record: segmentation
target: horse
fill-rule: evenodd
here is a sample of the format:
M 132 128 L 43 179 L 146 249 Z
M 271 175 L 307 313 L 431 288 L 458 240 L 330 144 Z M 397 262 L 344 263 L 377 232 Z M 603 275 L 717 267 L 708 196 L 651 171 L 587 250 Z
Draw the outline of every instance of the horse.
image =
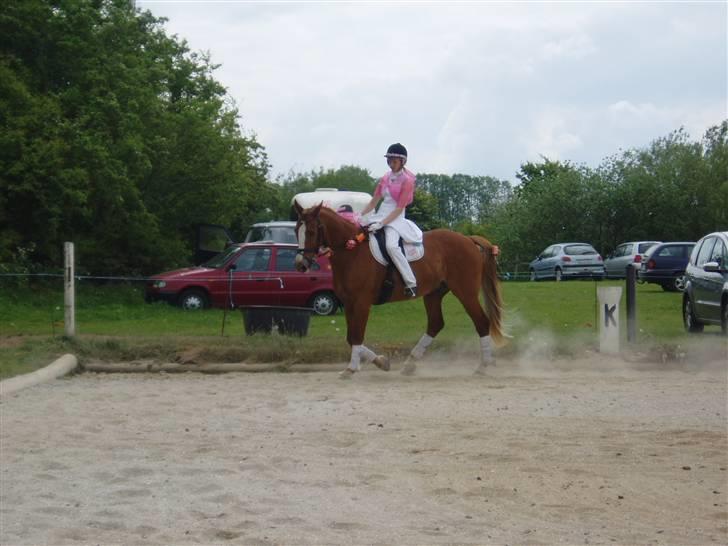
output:
M 422 358 L 431 343 L 444 326 L 442 298 L 451 291 L 461 303 L 472 321 L 480 339 L 481 355 L 475 374 L 484 374 L 487 367 L 495 364 L 491 344 L 501 345 L 504 335 L 501 328 L 502 302 L 496 264 L 497 247 L 481 236 L 468 236 L 446 229 L 436 229 L 424 233 L 423 242 L 425 251 L 423 257 L 410 263 L 418 284 L 418 297 L 422 295 L 427 315 L 427 330 L 409 354 L 402 369 L 403 374 L 410 375 L 416 372 L 416 362 Z M 305 209 L 295 203 L 298 220 L 296 226 L 298 249 L 295 261 L 297 270 L 304 272 L 310 268 L 322 248 L 328 249 L 336 297 L 342 302 L 347 324 L 347 341 L 351 347 L 351 359 L 346 369 L 339 374 L 343 378 L 348 378 L 361 369 L 361 364 L 370 362 L 386 372 L 390 369 L 389 359 L 383 355 L 378 355 L 363 345 L 364 337 L 371 306 L 377 304 L 388 269 L 375 260 L 367 244 L 355 244 L 362 238 L 362 228 L 321 204 Z M 391 302 L 412 299 L 404 295 L 404 284 L 398 273 L 393 280 Z M 479 296 L 482 289 L 486 309 L 480 305 Z

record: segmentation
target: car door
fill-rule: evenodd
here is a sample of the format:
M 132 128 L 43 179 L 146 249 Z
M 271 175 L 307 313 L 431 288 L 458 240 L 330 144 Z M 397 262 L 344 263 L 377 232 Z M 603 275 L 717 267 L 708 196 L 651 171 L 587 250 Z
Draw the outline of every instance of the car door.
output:
M 722 241 L 716 237 L 708 237 L 702 244 L 696 263 L 695 282 L 694 286 L 695 312 L 699 318 L 715 321 L 720 321 L 720 307 L 724 280 L 722 273 L 715 271 L 707 271 L 703 269 L 706 263 L 725 263 L 725 257 L 726 251 Z
M 229 247 L 233 242 L 232 236 L 224 226 L 212 224 L 199 224 L 195 226 L 195 247 L 194 264 L 199 265 L 209 260 Z
M 555 253 L 556 245 L 552 245 L 543 251 L 540 255 L 541 259 L 535 263 L 534 268 L 537 278 L 543 278 L 553 276 L 553 257 Z
M 275 261 L 273 268 L 276 275 L 280 276 L 283 282 L 283 286 L 281 292 L 280 300 L 283 305 L 294 306 L 305 306 L 308 302 L 308 300 L 322 283 L 323 276 L 318 264 L 312 264 L 312 267 L 304 273 L 296 271 L 295 264 L 296 248 L 275 248 Z
M 233 303 L 236 307 L 259 305 L 273 306 L 280 305 L 280 297 L 282 280 L 269 270 L 271 262 L 271 246 L 244 248 L 235 262 L 231 274 L 232 278 L 230 290 Z
M 632 249 L 633 245 L 629 243 L 626 243 L 618 246 L 613 255 L 613 257 L 605 262 L 606 275 L 610 277 L 620 278 L 625 276 L 627 263 L 630 263 Z

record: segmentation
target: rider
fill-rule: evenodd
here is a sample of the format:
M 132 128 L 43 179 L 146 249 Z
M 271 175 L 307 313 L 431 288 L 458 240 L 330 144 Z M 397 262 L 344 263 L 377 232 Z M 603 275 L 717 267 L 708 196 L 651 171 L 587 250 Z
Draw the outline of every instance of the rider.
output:
M 405 295 L 414 298 L 417 294 L 416 279 L 405 256 L 398 245 L 400 236 L 405 242 L 422 243 L 422 231 L 412 222 L 405 218 L 405 207 L 413 201 L 416 180 L 415 175 L 404 167 L 407 161 L 407 150 L 401 143 L 390 145 L 385 155 L 390 171 L 381 177 L 376 187 L 373 198 L 362 211 L 362 225 L 368 223 L 368 229 L 372 234 L 383 227 L 385 234 L 387 251 L 402 277 L 405 285 Z M 373 211 L 381 200 L 384 200 L 379 210 L 365 217 L 369 212 Z

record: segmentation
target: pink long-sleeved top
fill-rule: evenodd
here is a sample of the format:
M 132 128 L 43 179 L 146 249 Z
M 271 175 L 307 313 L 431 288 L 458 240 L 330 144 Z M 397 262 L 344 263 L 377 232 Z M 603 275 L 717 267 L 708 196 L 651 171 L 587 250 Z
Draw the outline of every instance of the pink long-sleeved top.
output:
M 400 172 L 396 174 L 390 171 L 380 178 L 374 193 L 374 197 L 383 197 L 385 190 L 388 190 L 391 196 L 395 201 L 398 208 L 404 208 L 413 201 L 414 192 L 416 179 L 414 174 L 408 170 L 403 168 Z

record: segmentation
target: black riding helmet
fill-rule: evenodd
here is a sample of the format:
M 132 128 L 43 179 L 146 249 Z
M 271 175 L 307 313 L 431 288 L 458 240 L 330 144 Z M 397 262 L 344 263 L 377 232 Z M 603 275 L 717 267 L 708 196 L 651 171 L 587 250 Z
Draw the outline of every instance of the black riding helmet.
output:
M 388 147 L 385 157 L 390 158 L 397 158 L 401 159 L 406 163 L 407 157 L 407 151 L 405 147 L 400 143 L 396 143 Z

